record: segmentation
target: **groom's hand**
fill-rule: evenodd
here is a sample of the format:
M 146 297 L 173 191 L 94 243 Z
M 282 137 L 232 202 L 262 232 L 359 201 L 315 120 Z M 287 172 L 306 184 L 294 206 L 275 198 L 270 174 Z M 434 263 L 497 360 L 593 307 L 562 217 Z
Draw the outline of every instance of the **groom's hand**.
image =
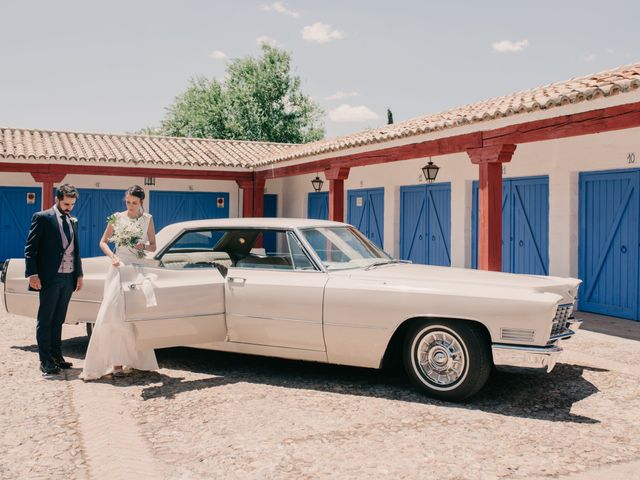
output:
M 41 282 L 38 275 L 33 275 L 29 277 L 29 284 L 33 289 L 37 290 L 41 290 Z
M 78 277 L 77 279 L 77 283 L 75 291 L 77 292 L 81 290 L 83 286 L 83 277 Z

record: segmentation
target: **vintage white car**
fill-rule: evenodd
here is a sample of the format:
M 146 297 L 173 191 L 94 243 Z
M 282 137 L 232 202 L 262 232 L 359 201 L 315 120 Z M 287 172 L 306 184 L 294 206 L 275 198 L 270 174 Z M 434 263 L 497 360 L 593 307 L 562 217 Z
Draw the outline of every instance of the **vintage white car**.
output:
M 559 340 L 572 336 L 581 323 L 572 317 L 579 279 L 511 274 L 410 264 L 396 260 L 381 250 L 350 225 L 330 221 L 277 218 L 248 218 L 183 222 L 166 227 L 157 234 L 158 251 L 143 264 L 120 267 L 127 321 L 134 322 L 140 347 L 185 346 L 381 369 L 386 362 L 401 358 L 412 382 L 422 391 L 434 397 L 460 401 L 474 394 L 484 385 L 493 366 L 537 368 L 551 371 L 561 350 Z M 66 323 L 94 322 L 102 296 L 103 280 L 110 261 L 107 257 L 83 259 L 85 288 L 72 297 Z M 5 264 L 2 277 L 6 308 L 11 313 L 36 317 L 38 295 L 27 291 L 23 259 L 12 259 Z

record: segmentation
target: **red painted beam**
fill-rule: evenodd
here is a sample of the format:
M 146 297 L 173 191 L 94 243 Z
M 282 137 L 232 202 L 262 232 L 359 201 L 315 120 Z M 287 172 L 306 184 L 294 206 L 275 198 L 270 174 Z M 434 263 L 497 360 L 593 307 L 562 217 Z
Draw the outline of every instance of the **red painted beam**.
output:
M 503 128 L 447 137 L 424 142 L 347 155 L 338 155 L 318 161 L 261 171 L 268 178 L 275 178 L 312 173 L 336 166 L 355 167 L 406 160 L 416 158 L 464 152 L 470 149 L 486 146 L 498 146 L 506 144 L 516 144 L 555 139 L 640 127 L 640 102 L 628 104 L 546 119 L 515 124 Z
M 275 168 L 258 172 L 269 178 L 277 178 L 312 173 L 337 167 L 343 167 L 350 168 L 398 161 L 430 156 L 435 156 L 463 152 L 471 148 L 482 146 L 482 135 L 479 131 L 474 133 L 460 135 L 428 141 L 355 154 L 338 156 L 312 162 L 284 167 Z
M 211 180 L 253 180 L 253 173 L 248 171 L 227 171 L 205 170 L 173 169 L 167 169 L 140 167 L 119 167 L 86 165 L 40 164 L 5 162 L 0 162 L 0 171 L 15 172 L 71 175 L 69 174 L 90 175 L 125 176 L 188 179 Z
M 556 139 L 640 127 L 640 102 L 622 105 L 535 121 L 512 125 L 498 129 L 483 132 L 483 145 L 517 144 Z

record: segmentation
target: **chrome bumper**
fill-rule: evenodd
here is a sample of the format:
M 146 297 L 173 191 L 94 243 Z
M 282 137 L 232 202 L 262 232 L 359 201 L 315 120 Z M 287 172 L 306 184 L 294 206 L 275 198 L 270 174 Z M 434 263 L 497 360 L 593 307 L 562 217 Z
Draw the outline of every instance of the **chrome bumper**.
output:
M 554 368 L 562 349 L 558 344 L 560 340 L 566 340 L 575 334 L 581 326 L 582 322 L 573 318 L 568 324 L 566 330 L 558 334 L 551 337 L 547 345 L 543 347 L 502 344 L 492 344 L 492 352 L 494 364 L 499 370 L 510 369 L 546 370 L 547 374 Z
M 548 373 L 553 369 L 555 365 L 562 348 L 557 345 L 553 345 L 545 347 L 533 347 L 513 345 L 493 344 L 492 351 L 494 364 L 499 370 L 507 368 L 521 368 L 542 370 L 543 368 Z

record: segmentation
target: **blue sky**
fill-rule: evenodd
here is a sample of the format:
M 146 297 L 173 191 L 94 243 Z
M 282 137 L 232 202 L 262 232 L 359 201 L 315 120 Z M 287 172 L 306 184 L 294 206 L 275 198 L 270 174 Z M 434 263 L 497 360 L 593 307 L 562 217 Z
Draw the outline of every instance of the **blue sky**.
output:
M 291 53 L 295 71 L 302 79 L 304 91 L 320 103 L 326 113 L 324 125 L 329 137 L 386 124 L 386 107 L 390 107 L 398 121 L 630 63 L 640 62 L 639 2 L 621 1 L 610 4 L 592 1 L 393 1 L 234 1 L 176 0 L 44 1 L 24 0 L 2 3 L 0 37 L 0 126 L 43 129 L 121 133 L 159 124 L 174 97 L 186 88 L 191 76 L 223 77 L 228 59 L 259 54 L 259 41 L 274 42 Z

